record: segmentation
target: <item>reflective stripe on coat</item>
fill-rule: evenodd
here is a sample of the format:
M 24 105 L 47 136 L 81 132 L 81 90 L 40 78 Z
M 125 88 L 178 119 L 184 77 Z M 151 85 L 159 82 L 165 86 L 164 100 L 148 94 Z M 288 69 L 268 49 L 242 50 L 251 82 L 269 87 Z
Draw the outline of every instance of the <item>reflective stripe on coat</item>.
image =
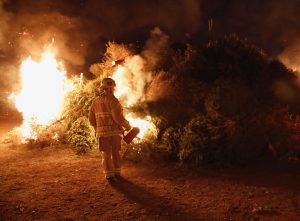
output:
M 116 97 L 112 94 L 110 95 L 102 94 L 94 99 L 90 109 L 89 117 L 90 123 L 94 126 L 96 133 L 97 137 L 104 137 L 117 135 L 121 135 L 123 132 L 122 126 L 126 128 L 126 129 L 130 129 L 130 125 L 128 121 L 124 118 L 123 113 L 123 109 L 120 103 Z

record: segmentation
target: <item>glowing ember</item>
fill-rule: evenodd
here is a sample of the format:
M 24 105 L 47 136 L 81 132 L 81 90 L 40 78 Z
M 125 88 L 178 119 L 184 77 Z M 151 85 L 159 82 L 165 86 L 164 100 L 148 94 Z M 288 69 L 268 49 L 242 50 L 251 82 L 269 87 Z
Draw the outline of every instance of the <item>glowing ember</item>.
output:
M 22 112 L 23 118 L 23 124 L 21 127 L 23 138 L 23 140 L 27 138 L 36 139 L 36 135 L 33 129 L 34 125 L 49 125 L 61 114 L 64 98 L 68 90 L 68 85 L 65 72 L 61 64 L 56 61 L 53 54 L 49 51 L 45 51 L 40 62 L 33 61 L 29 56 L 24 62 L 23 60 L 21 67 L 21 86 L 22 84 L 21 92 L 14 97 L 16 106 L 19 111 Z

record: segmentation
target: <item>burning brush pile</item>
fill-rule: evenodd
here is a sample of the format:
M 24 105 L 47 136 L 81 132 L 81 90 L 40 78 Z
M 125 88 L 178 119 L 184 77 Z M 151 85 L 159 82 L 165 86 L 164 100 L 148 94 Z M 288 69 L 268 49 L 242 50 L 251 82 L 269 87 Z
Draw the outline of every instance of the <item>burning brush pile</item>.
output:
M 125 108 L 125 114 L 131 125 L 141 128 L 139 136 L 131 146 L 131 156 L 136 157 L 161 153 L 170 157 L 197 164 L 225 162 L 236 163 L 247 163 L 269 153 L 279 157 L 296 157 L 300 150 L 300 125 L 298 121 L 299 98 L 300 92 L 296 73 L 289 70 L 279 61 L 269 60 L 261 50 L 233 35 L 209 43 L 201 48 L 190 45 L 171 45 L 167 36 L 158 29 L 154 29 L 142 50 L 130 45 L 108 43 L 106 52 L 102 62 L 91 65 L 90 70 L 96 77 L 92 80 L 83 79 L 84 76 L 67 79 L 63 69 L 50 54 L 45 54 L 41 62 L 37 64 L 29 58 L 22 65 L 22 91 L 11 96 L 15 100 L 17 108 L 23 113 L 24 122 L 22 126 L 11 133 L 11 138 L 18 133 L 19 141 L 49 145 L 53 143 L 64 143 L 73 145 L 79 154 L 97 146 L 93 130 L 88 121 L 88 112 L 92 101 L 98 93 L 101 80 L 105 77 L 111 77 L 116 81 L 117 87 L 116 96 Z M 44 88 L 51 85 L 51 90 L 43 95 Z M 34 80 L 28 77 L 33 71 L 39 75 L 32 76 Z M 30 105 L 26 102 L 25 96 L 30 97 Z M 39 81 L 37 85 L 31 83 Z M 37 87 L 33 93 L 33 87 Z M 45 65 L 40 66 L 45 61 Z
M 109 43 L 107 47 L 107 51 L 102 63 L 98 64 L 92 65 L 91 70 L 95 75 L 95 80 L 85 80 L 82 73 L 79 77 L 75 77 L 68 79 L 61 63 L 56 60 L 50 48 L 45 51 L 39 62 L 32 60 L 30 57 L 23 61 L 21 67 L 21 91 L 15 94 L 14 93 L 8 98 L 13 100 L 17 108 L 23 115 L 23 124 L 10 133 L 5 140 L 40 146 L 44 146 L 56 144 L 71 144 L 78 153 L 84 153 L 90 149 L 96 147 L 95 132 L 89 123 L 88 118 L 89 109 L 92 101 L 99 93 L 100 85 L 101 80 L 105 77 L 112 77 L 118 85 L 118 89 L 115 94 L 125 107 L 125 114 L 131 125 L 140 129 L 140 133 L 133 145 L 136 146 L 135 150 L 139 151 L 137 148 L 139 143 L 146 143 L 149 139 L 153 139 L 157 134 L 157 130 L 152 121 L 152 118 L 144 112 L 142 114 L 136 111 L 131 110 L 138 102 L 142 102 L 145 96 L 144 89 L 146 85 L 151 79 L 151 72 L 147 73 L 143 71 L 144 61 L 139 55 L 132 54 L 131 50 L 124 45 Z

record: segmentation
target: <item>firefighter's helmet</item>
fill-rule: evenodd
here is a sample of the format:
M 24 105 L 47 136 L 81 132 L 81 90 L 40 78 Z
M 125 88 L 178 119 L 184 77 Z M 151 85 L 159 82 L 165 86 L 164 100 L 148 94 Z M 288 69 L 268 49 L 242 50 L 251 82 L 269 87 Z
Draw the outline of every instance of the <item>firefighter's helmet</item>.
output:
M 104 78 L 101 83 L 101 87 L 104 88 L 114 88 L 116 85 L 115 81 L 111 78 Z

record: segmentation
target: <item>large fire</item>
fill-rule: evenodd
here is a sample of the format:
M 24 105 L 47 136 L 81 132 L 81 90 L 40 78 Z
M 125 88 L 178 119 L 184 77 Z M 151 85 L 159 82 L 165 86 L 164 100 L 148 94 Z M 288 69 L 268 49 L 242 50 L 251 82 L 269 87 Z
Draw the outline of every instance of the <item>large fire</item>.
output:
M 15 104 L 17 108 L 23 115 L 23 124 L 20 128 L 23 140 L 28 139 L 36 139 L 36 134 L 33 129 L 37 125 L 41 125 L 45 126 L 49 125 L 60 116 L 63 106 L 65 96 L 70 89 L 71 84 L 66 77 L 66 73 L 61 63 L 57 62 L 50 50 L 46 50 L 43 54 L 40 62 L 35 61 L 30 57 L 23 61 L 21 65 L 20 78 L 21 76 L 21 91 L 17 94 L 10 97 L 15 99 Z
M 39 62 L 32 60 L 31 56 L 22 62 L 20 73 L 21 83 L 21 91 L 18 93 L 10 95 L 15 101 L 16 108 L 23 114 L 23 124 L 19 129 L 21 132 L 23 142 L 27 139 L 37 139 L 37 135 L 34 129 L 37 126 L 48 126 L 61 117 L 64 104 L 64 100 L 68 92 L 74 88 L 72 80 L 68 80 L 63 65 L 57 61 L 51 51 L 49 49 L 43 53 Z M 142 91 L 144 84 L 130 75 L 130 70 L 126 67 L 119 65 L 112 77 L 117 81 L 117 90 L 116 95 L 126 107 L 130 107 L 140 100 Z M 140 131 L 139 138 L 144 138 L 145 135 L 155 133 L 155 126 L 151 121 L 151 117 L 148 116 L 144 119 L 137 118 L 130 114 L 126 114 L 126 117 L 132 126 L 139 127 Z M 137 81 L 136 84 L 132 84 L 132 81 Z M 136 60 L 137 64 L 140 60 Z M 81 82 L 82 80 L 82 73 L 81 75 Z
M 134 105 L 138 102 L 142 100 L 144 96 L 144 88 L 146 84 L 149 79 L 149 74 L 143 71 L 144 63 L 143 59 L 137 55 L 132 57 L 126 61 L 126 65 L 118 65 L 116 71 L 112 74 L 112 78 L 116 81 L 117 89 L 115 95 L 118 99 L 119 98 L 125 107 L 130 107 Z M 140 128 L 139 138 L 142 138 L 147 135 L 156 134 L 156 128 L 152 121 L 151 116 L 147 116 L 143 119 L 134 117 L 131 113 L 127 113 L 126 117 L 132 126 Z

